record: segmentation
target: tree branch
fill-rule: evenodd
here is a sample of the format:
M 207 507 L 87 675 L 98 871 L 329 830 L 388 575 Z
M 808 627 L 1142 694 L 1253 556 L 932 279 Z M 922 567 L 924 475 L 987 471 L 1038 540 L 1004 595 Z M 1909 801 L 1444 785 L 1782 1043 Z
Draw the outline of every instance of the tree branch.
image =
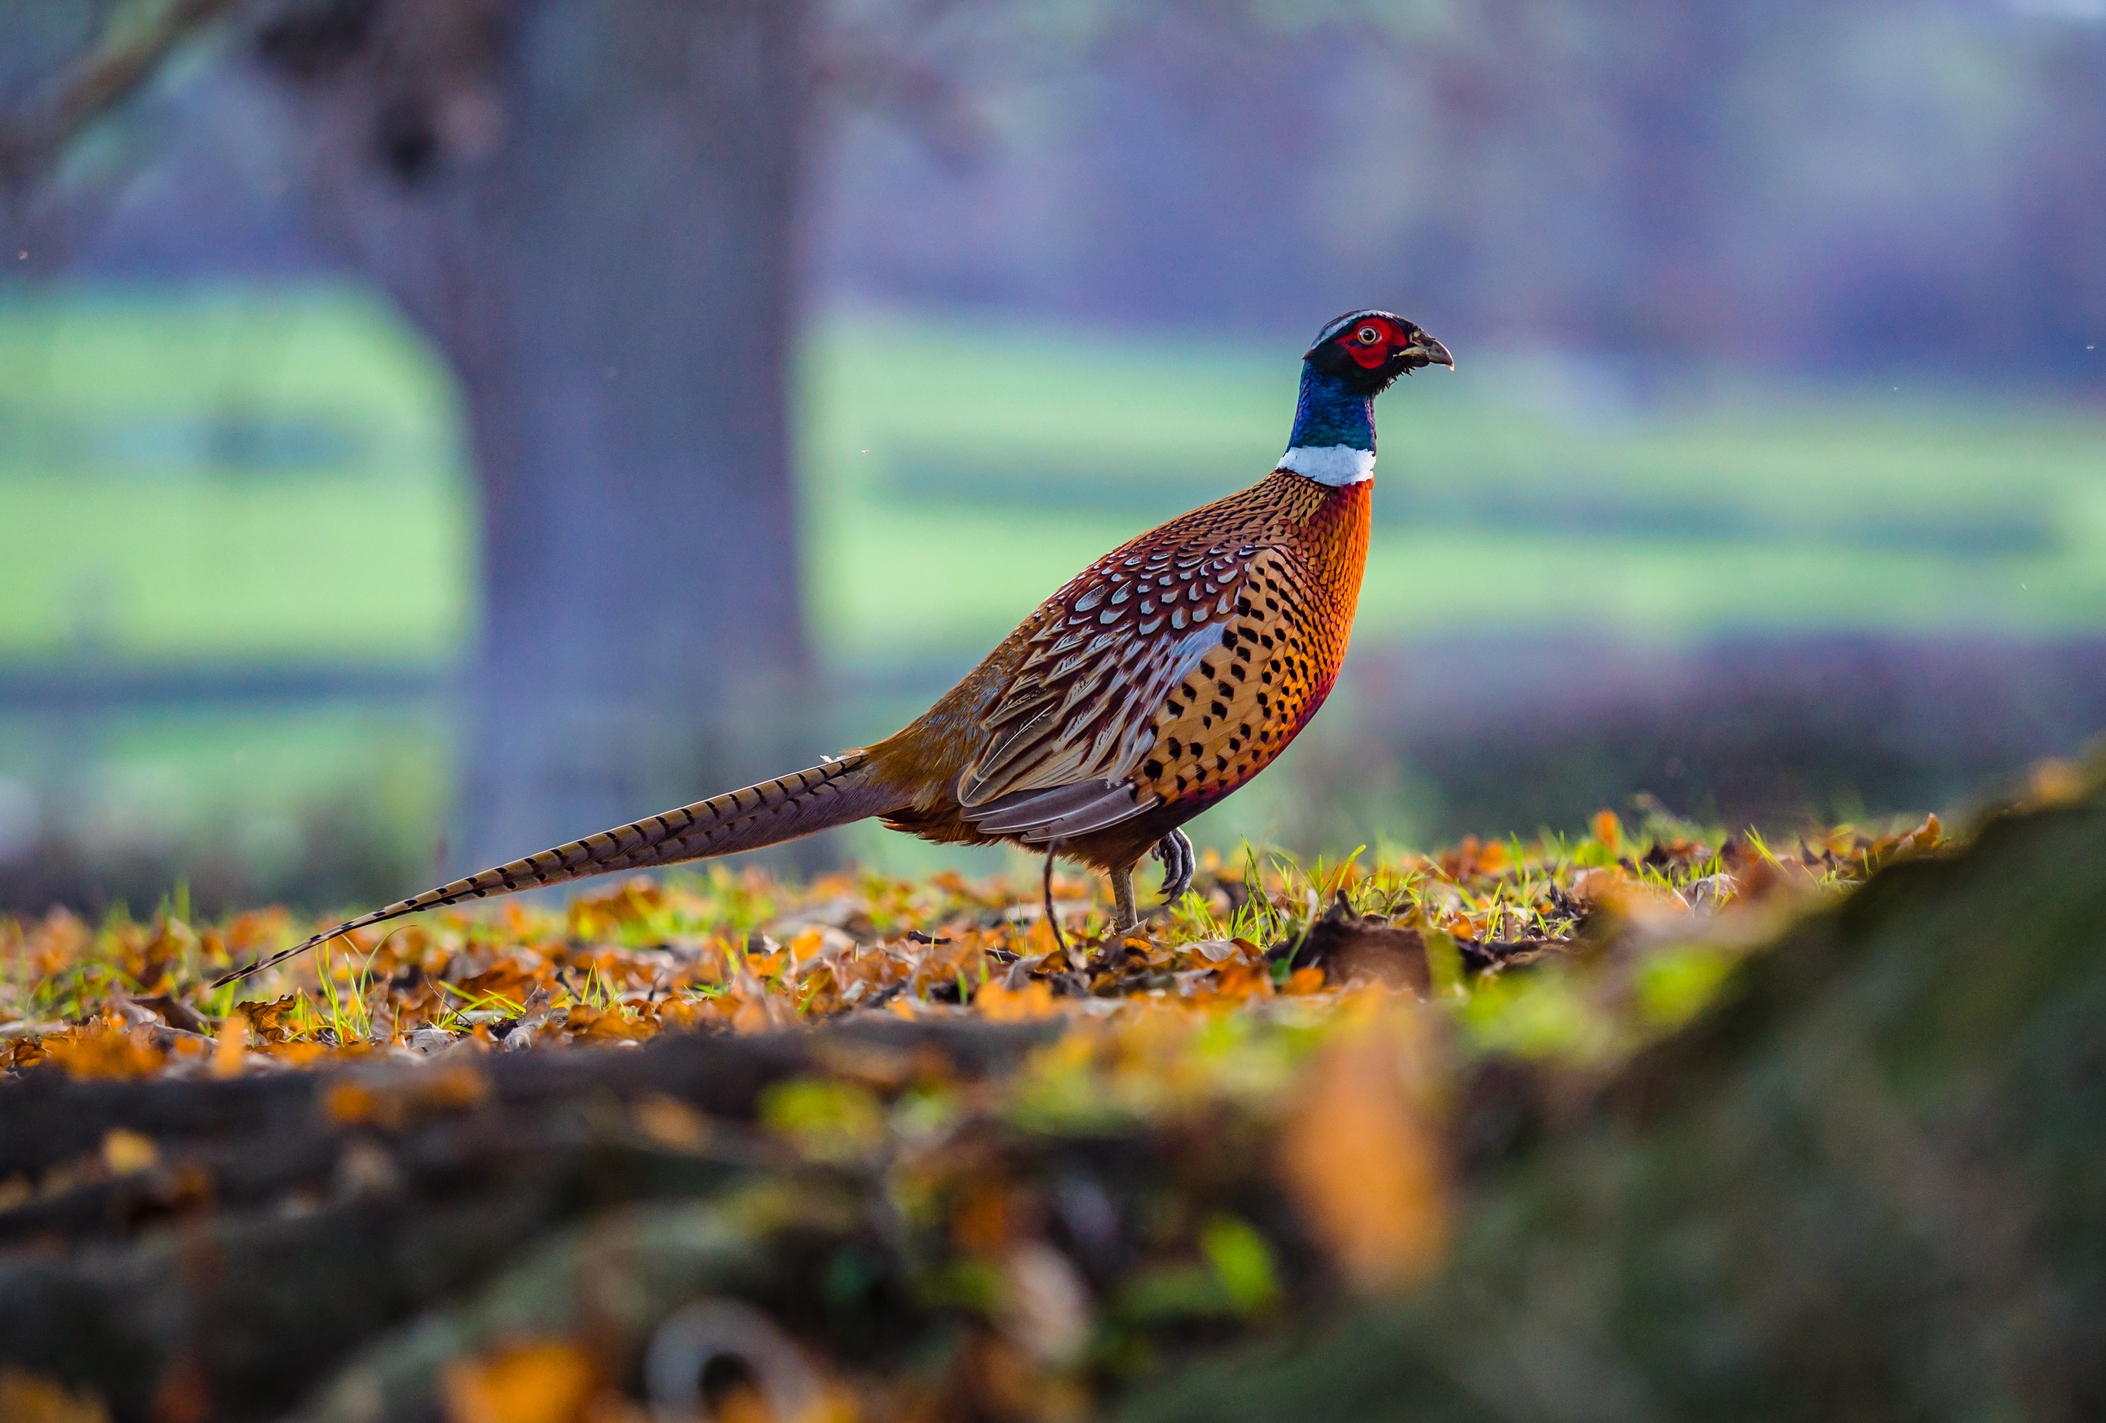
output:
M 144 87 L 179 46 L 235 10 L 243 0 L 165 0 L 149 17 L 137 18 L 130 7 L 120 11 L 97 45 L 44 86 L 17 112 L 0 119 L 0 188 L 18 193 L 46 175 L 72 138 Z

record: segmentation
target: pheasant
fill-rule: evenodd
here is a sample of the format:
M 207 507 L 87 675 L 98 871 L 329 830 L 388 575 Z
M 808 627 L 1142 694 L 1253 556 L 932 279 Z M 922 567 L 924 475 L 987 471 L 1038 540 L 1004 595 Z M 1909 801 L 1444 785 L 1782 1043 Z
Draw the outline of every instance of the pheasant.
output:
M 1131 874 L 1151 850 L 1165 864 L 1164 901 L 1172 904 L 1188 889 L 1195 857 L 1181 825 L 1244 785 L 1277 757 L 1316 713 L 1334 684 L 1347 646 L 1368 547 L 1375 446 L 1373 400 L 1402 374 L 1454 360 L 1440 342 L 1392 312 L 1362 309 L 1327 323 L 1306 352 L 1288 450 L 1257 484 L 1178 517 L 1110 552 L 1064 585 L 928 712 L 892 737 L 801 771 L 636 821 L 463 878 L 350 920 L 221 979 L 230 983 L 349 931 L 421 911 L 611 872 L 660 866 L 764 847 L 869 817 L 934 842 L 1018 845 L 1084 862 L 1108 874 L 1115 898 L 1114 931 L 1138 924 Z

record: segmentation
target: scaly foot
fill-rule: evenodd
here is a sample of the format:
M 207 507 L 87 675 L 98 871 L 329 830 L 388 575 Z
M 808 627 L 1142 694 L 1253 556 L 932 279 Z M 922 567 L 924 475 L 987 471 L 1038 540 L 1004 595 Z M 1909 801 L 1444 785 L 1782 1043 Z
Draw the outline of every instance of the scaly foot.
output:
M 1153 853 L 1164 865 L 1162 892 L 1163 908 L 1173 908 L 1189 890 L 1196 863 L 1194 847 L 1182 829 L 1174 829 L 1155 846 Z

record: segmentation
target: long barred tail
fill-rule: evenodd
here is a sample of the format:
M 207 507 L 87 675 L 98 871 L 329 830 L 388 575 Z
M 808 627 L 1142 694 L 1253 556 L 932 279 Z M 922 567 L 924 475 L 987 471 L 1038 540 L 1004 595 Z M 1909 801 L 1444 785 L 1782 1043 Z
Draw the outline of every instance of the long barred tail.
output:
M 876 781 L 866 751 L 857 750 L 824 764 L 608 830 L 461 879 L 342 923 L 290 949 L 273 954 L 215 980 L 214 988 L 237 982 L 347 932 L 425 910 L 623 870 L 641 869 L 760 848 L 897 809 L 900 796 Z

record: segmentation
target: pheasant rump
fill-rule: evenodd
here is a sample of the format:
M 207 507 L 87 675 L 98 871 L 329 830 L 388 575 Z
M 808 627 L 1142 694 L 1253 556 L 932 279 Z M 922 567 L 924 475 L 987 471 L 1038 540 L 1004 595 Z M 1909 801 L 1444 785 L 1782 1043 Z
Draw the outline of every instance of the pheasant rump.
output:
M 1332 688 L 1347 646 L 1367 551 L 1375 448 L 1373 399 L 1404 373 L 1453 360 L 1440 342 L 1391 312 L 1364 309 L 1327 323 L 1307 351 L 1289 446 L 1271 473 L 1250 487 L 1174 519 L 1107 554 L 1061 588 L 928 712 L 892 737 L 811 768 L 646 818 L 443 885 L 360 917 L 229 977 L 241 977 L 348 931 L 419 911 L 560 882 L 755 849 L 868 817 L 936 842 L 1013 843 L 1064 855 L 1106 871 L 1115 890 L 1117 929 L 1136 923 L 1131 872 L 1151 849 L 1165 862 L 1165 899 L 1175 900 L 1190 882 L 1192 850 L 1179 826 L 1242 786 L 1273 761 L 1315 714 Z

